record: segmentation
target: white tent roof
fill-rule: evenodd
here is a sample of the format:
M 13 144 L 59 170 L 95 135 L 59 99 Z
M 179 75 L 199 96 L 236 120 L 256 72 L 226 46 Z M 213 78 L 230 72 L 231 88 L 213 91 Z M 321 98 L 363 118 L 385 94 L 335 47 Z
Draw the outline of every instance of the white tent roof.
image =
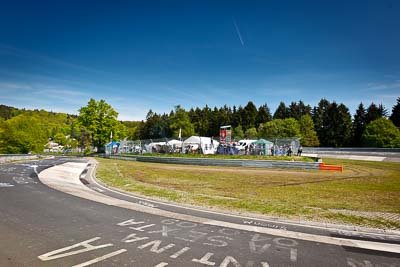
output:
M 192 136 L 182 142 L 185 144 L 211 144 L 211 139 L 210 137 Z M 214 145 L 218 146 L 219 142 L 215 140 L 213 140 Z
M 182 143 L 183 142 L 175 139 L 172 140 L 168 141 L 167 144 L 170 145 L 181 145 Z

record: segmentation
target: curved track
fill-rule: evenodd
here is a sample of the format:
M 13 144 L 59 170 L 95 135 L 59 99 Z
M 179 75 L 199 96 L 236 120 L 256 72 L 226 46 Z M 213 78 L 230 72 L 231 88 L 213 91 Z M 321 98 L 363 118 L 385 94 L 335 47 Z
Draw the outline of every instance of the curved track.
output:
M 0 165 L 0 266 L 176 266 L 241 266 L 245 267 L 266 266 L 399 266 L 400 254 L 381 250 L 379 246 L 398 248 L 398 238 L 376 233 L 363 233 L 357 236 L 345 229 L 326 229 L 318 227 L 309 228 L 301 225 L 233 216 L 180 207 L 169 203 L 153 202 L 149 200 L 127 195 L 102 187 L 87 175 L 81 179 L 87 182 L 86 189 L 104 197 L 113 197 L 116 203 L 127 202 L 126 207 L 111 205 L 115 202 L 102 203 L 76 196 L 50 188 L 39 181 L 37 174 L 50 167 L 72 161 L 85 163 L 85 159 L 57 158 L 57 159 Z M 361 249 L 354 246 L 340 245 L 292 237 L 269 230 L 276 230 L 301 233 L 329 238 L 351 235 L 355 238 L 373 241 L 376 249 Z M 203 218 L 203 221 L 188 220 L 186 216 Z M 169 216 L 170 213 L 183 214 L 182 219 Z M 127 207 L 135 203 L 136 210 Z M 221 225 L 203 222 L 223 222 Z M 237 230 L 233 225 L 242 225 Z M 86 187 L 82 183 L 76 187 Z M 358 243 L 352 239 L 349 243 Z

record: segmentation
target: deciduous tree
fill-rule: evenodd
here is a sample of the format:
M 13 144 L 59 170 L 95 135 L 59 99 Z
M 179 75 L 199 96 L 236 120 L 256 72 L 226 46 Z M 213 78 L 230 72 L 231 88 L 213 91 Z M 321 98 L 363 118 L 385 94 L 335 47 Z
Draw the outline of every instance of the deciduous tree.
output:
M 271 121 L 264 124 L 260 125 L 258 132 L 260 137 L 272 140 L 276 138 L 281 138 L 300 137 L 300 127 L 298 121 L 293 118 L 290 118 L 286 119 L 275 119 Z
M 233 138 L 233 139 L 238 140 L 243 139 L 245 135 L 241 126 L 241 125 L 236 126 L 238 127 L 233 128 L 232 134 Z
M 179 135 L 179 131 L 181 130 L 181 136 L 184 137 L 189 137 L 193 135 L 194 135 L 194 127 L 190 120 L 188 113 L 180 106 L 178 105 L 176 106 L 175 107 L 175 111 L 173 115 L 170 119 L 171 123 L 170 124 L 170 128 L 172 132 L 172 134 L 176 139 Z
M 372 147 L 394 147 L 398 145 L 398 141 L 400 138 L 400 132 L 398 128 L 394 125 L 392 121 L 385 118 L 380 118 L 373 121 L 368 124 L 362 137 L 363 142 L 365 146 Z
M 29 116 L 22 114 L 1 123 L 2 129 L 0 132 L 0 140 L 2 140 L 2 144 L 0 147 L 0 153 L 12 153 L 16 154 L 21 153 L 35 152 L 38 153 L 42 152 L 47 141 L 47 132 L 43 125 L 37 117 L 38 116 Z
M 97 101 L 94 99 L 90 99 L 87 106 L 80 108 L 79 111 L 78 121 L 86 130 L 90 135 L 92 144 L 97 147 L 98 151 L 104 151 L 104 145 L 110 141 L 111 131 L 114 140 L 118 140 L 123 138 L 125 134 L 125 127 L 117 120 L 118 114 L 111 105 L 107 104 L 104 100 Z
M 256 139 L 258 137 L 258 133 L 256 128 L 252 127 L 253 128 L 250 128 L 246 130 L 244 136 L 245 134 L 245 138 L 250 139 Z
M 314 128 L 314 124 L 312 119 L 310 115 L 302 115 L 300 119 L 299 123 L 301 138 L 301 144 L 304 146 L 319 146 L 319 140 L 316 132 Z

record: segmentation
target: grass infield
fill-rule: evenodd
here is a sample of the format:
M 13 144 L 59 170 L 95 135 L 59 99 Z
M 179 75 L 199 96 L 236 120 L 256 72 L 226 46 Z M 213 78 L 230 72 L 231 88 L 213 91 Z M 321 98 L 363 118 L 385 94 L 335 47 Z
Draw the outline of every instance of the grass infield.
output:
M 227 167 L 214 167 L 149 163 L 104 159 L 98 159 L 99 163 L 96 174 L 97 178 L 107 184 L 124 190 L 171 201 L 205 207 L 285 217 L 291 219 L 303 219 L 323 222 L 342 223 L 382 228 L 400 229 L 400 222 L 390 220 L 375 216 L 370 217 L 360 216 L 356 212 L 377 212 L 400 213 L 400 163 L 324 159 L 325 164 L 344 165 L 344 172 L 339 172 L 300 170 L 265 169 Z M 341 212 L 341 210 L 351 211 L 351 215 Z

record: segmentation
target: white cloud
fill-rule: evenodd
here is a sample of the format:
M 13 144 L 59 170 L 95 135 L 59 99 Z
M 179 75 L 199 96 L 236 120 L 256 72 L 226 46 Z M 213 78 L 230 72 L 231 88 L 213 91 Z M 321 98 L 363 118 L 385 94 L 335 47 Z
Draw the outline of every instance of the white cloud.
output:
M 400 81 L 398 80 L 397 80 L 393 82 L 381 83 L 370 83 L 366 86 L 369 87 L 365 90 L 368 91 L 378 91 L 383 90 L 396 89 L 400 88 Z
M 22 58 L 29 60 L 33 60 L 32 59 L 53 64 L 54 65 L 66 67 L 77 70 L 82 71 L 100 74 L 115 75 L 110 73 L 90 67 L 65 61 L 60 59 L 37 53 L 24 49 L 17 48 L 12 46 L 0 43 L 0 52 L 5 53 L 11 54 L 17 57 Z
M 0 82 L 0 91 L 5 90 L 31 90 L 33 89 L 31 85 L 23 83 L 7 82 Z

